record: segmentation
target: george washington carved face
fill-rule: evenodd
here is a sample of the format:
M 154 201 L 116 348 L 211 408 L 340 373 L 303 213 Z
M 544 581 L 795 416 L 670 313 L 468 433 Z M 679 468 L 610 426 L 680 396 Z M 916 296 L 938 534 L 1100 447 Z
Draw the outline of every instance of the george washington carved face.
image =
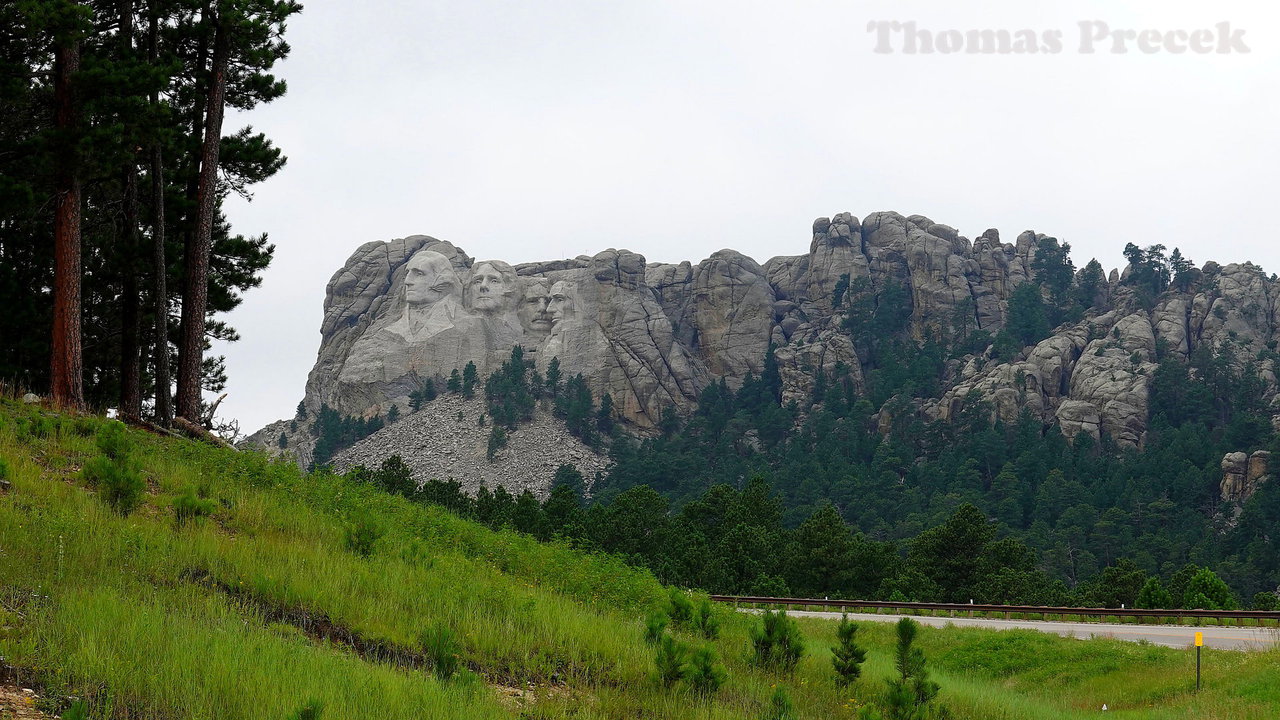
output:
M 406 265 L 406 273 L 404 281 L 406 303 L 411 306 L 431 305 L 451 295 L 459 295 L 461 291 L 461 283 L 449 260 L 442 254 L 427 249 L 415 254 Z

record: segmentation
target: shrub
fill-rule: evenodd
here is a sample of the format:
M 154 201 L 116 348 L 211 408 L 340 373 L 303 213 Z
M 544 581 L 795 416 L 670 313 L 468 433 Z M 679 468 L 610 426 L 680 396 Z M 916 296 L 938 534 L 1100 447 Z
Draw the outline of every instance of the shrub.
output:
M 116 464 L 109 459 L 103 456 L 96 456 L 87 460 L 81 469 L 80 476 L 83 481 L 88 485 L 96 487 L 100 485 L 104 478 L 115 471 Z
M 1158 578 L 1152 577 L 1146 580 L 1139 593 L 1135 604 L 1137 608 L 1154 609 L 1168 609 L 1174 606 L 1173 597 L 1164 587 Z
M 171 503 L 175 511 L 175 519 L 178 525 L 185 525 L 189 520 L 210 516 L 217 507 L 216 501 L 200 497 L 193 487 L 188 486 L 183 492 L 173 498 Z
M 58 423 L 51 418 L 43 417 L 38 417 L 30 424 L 30 434 L 37 438 L 49 438 L 57 434 Z
M 1254 595 L 1251 603 L 1254 610 L 1265 611 L 1276 611 L 1280 606 L 1280 598 L 1277 598 L 1276 594 L 1272 592 L 1259 592 Z
M 346 527 L 346 545 L 348 549 L 363 557 L 367 557 L 372 554 L 378 541 L 385 535 L 385 527 L 377 518 L 369 514 L 360 514 Z
M 681 590 L 673 587 L 669 589 L 666 610 L 674 627 L 679 628 L 687 626 L 693 621 L 693 605 L 687 594 Z
M 716 639 L 719 635 L 720 624 L 719 619 L 715 616 L 713 605 L 709 598 L 703 597 L 695 609 L 693 620 L 694 627 L 707 639 Z
M 458 643 L 452 631 L 444 625 L 436 624 L 423 631 L 420 639 L 424 655 L 432 667 L 434 674 L 441 680 L 447 680 L 455 675 L 459 668 L 461 651 Z
M 687 648 L 669 635 L 664 635 L 660 637 L 655 655 L 655 663 L 657 679 L 663 687 L 670 688 L 684 678 L 688 654 Z
M 322 701 L 316 699 L 312 699 L 289 716 L 289 720 L 319 720 L 322 714 L 324 705 Z
M 1184 608 L 1193 609 L 1236 609 L 1237 604 L 1229 587 L 1211 570 L 1207 568 L 1200 568 L 1188 583 L 1184 595 Z
M 88 720 L 89 717 L 86 703 L 82 700 L 77 700 L 71 704 L 69 708 L 61 714 L 62 720 Z
M 126 462 L 113 462 L 108 460 L 101 463 L 96 463 L 100 476 L 97 481 L 99 494 L 103 501 L 121 515 L 128 515 L 140 505 L 147 485 L 138 470 Z M 94 460 L 105 460 L 103 457 Z
M 867 653 L 854 642 L 857 625 L 847 619 L 847 615 L 842 614 L 840 623 L 837 627 L 837 635 L 838 643 L 832 650 L 832 662 L 836 675 L 836 684 L 841 687 L 846 686 L 858 678 L 861 672 L 861 665 L 865 660 Z
M 77 436 L 84 437 L 89 437 L 95 435 L 97 428 L 97 424 L 92 418 L 82 416 L 74 418 L 72 422 L 72 430 Z
M 778 687 L 771 697 L 769 706 L 762 720 L 794 720 L 794 708 L 792 702 L 784 688 Z
M 753 652 L 752 662 L 761 667 L 778 669 L 788 672 L 794 669 L 804 652 L 803 638 L 795 621 L 787 616 L 785 611 L 766 611 L 762 615 L 761 624 L 750 629 L 750 633 Z
M 130 454 L 131 444 L 124 424 L 116 419 L 104 423 L 99 429 L 96 435 L 96 444 L 99 450 L 110 459 L 118 461 L 122 460 Z
M 712 695 L 722 686 L 726 679 L 727 673 L 723 665 L 718 663 L 714 650 L 708 647 L 703 647 L 693 652 L 685 671 L 685 677 L 691 690 L 702 695 Z
M 655 644 L 662 638 L 669 623 L 669 617 L 664 613 L 656 611 L 649 614 L 645 620 L 645 626 L 644 637 L 646 642 L 650 644 Z
M 373 482 L 387 492 L 405 497 L 411 497 L 417 493 L 418 489 L 417 483 L 413 480 L 411 469 L 397 453 L 385 459 L 381 464 L 378 470 L 372 476 Z

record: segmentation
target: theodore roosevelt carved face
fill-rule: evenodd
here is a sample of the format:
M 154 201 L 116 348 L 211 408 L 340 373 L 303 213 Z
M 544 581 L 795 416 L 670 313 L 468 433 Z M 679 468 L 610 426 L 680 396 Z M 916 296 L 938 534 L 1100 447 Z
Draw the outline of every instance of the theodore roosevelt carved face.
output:
M 523 329 L 528 333 L 539 334 L 545 334 L 550 332 L 552 325 L 552 321 L 549 309 L 550 293 L 547 278 L 527 278 L 522 299 L 517 312 Z

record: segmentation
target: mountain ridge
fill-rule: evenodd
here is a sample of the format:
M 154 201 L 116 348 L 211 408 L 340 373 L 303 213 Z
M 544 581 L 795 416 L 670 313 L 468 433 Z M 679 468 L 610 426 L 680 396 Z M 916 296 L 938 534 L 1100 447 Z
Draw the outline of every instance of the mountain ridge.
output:
M 475 260 L 450 243 L 423 235 L 362 245 L 328 283 L 321 345 L 302 405 L 313 418 L 325 405 L 345 415 L 373 417 L 406 407 L 410 394 L 429 379 L 438 387 L 467 360 L 485 377 L 519 343 L 544 374 L 555 357 L 565 375 L 582 374 L 596 398 L 609 394 L 619 419 L 641 434 L 655 432 L 664 411 L 688 414 L 708 385 L 723 379 L 733 389 L 774 363 L 781 380 L 780 402 L 804 405 L 828 381 L 841 380 L 872 397 L 887 364 L 882 346 L 890 335 L 914 344 L 941 343 L 948 349 L 932 391 L 918 391 L 887 408 L 888 396 L 874 399 L 883 424 L 907 411 L 929 420 L 952 421 L 969 397 L 989 402 L 995 416 L 1010 422 L 1025 410 L 1073 439 L 1082 433 L 1126 447 L 1141 447 L 1148 427 L 1150 381 L 1165 356 L 1187 361 L 1199 348 L 1237 353 L 1237 362 L 1263 362 L 1256 369 L 1273 422 L 1277 422 L 1275 358 L 1279 285 L 1251 263 L 1194 267 L 1176 251 L 1166 259 L 1163 246 L 1127 247 L 1128 267 L 1104 274 L 1096 259 L 1077 271 L 1065 243 L 1028 230 L 1007 244 L 991 229 L 971 241 L 952 228 L 923 216 L 876 211 L 861 221 L 848 212 L 814 220 L 808 254 L 773 256 L 762 265 L 731 248 L 718 251 L 700 263 L 648 263 L 637 252 L 609 249 L 592 256 L 518 264 Z M 439 298 L 416 306 L 407 276 L 416 262 L 439 279 Z M 1037 286 L 1042 329 L 1025 330 L 1015 293 L 1021 285 Z M 252 435 L 249 442 L 272 448 L 284 421 Z M 288 440 L 300 457 L 307 455 L 308 434 L 295 432 Z M 396 328 L 428 328 L 425 341 L 394 334 Z

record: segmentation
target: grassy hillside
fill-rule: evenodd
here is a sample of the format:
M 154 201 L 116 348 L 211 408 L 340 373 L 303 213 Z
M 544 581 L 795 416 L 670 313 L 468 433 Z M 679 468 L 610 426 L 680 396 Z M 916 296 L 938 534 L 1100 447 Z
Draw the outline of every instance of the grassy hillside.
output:
M 90 481 L 103 464 L 104 420 L 62 417 L 0 399 L 0 470 L 13 486 L 0 496 L 0 656 L 49 695 L 85 697 L 92 718 L 289 718 L 310 701 L 323 702 L 323 718 L 766 718 L 777 687 L 789 693 L 796 718 L 850 718 L 878 705 L 894 663 L 892 627 L 863 625 L 857 637 L 870 652 L 864 677 L 845 690 L 834 687 L 830 659 L 835 626 L 819 619 L 801 621 L 807 652 L 794 673 L 775 673 L 750 665 L 748 630 L 757 620 L 717 608 L 722 633 L 713 641 L 682 628 L 674 634 L 693 648 L 710 647 L 726 669 L 727 682 L 712 695 L 662 687 L 654 676 L 654 648 L 644 640 L 645 618 L 668 594 L 649 574 L 613 559 L 482 527 L 433 506 L 416 504 L 331 474 L 307 474 L 261 457 L 132 431 L 104 448 L 136 466 L 146 486 L 141 505 L 127 515 L 108 507 L 106 486 Z M 1206 653 L 1206 691 L 1192 695 L 1194 657 L 1183 651 L 1105 641 L 1075 641 L 1033 633 L 921 628 L 921 641 L 942 700 L 955 718 L 1091 718 L 1105 701 L 1119 718 L 1270 718 L 1280 710 L 1280 653 Z M 209 515 L 178 522 L 176 508 L 204 505 Z M 434 670 L 455 655 L 463 670 L 447 680 Z

